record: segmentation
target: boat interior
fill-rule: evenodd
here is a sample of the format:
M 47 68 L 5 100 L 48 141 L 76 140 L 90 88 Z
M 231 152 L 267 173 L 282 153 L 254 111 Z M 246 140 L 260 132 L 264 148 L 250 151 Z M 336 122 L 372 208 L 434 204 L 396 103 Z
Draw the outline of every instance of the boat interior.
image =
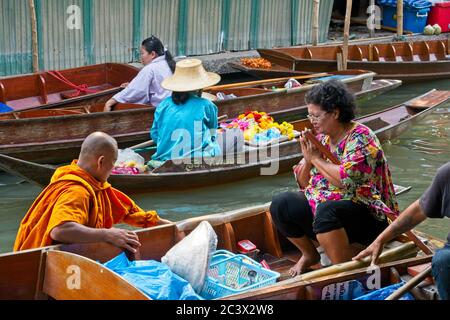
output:
M 449 41 L 437 40 L 433 41 L 400 42 L 364 45 L 349 45 L 349 60 L 355 61 L 372 62 L 390 62 L 437 61 L 450 59 L 450 54 Z M 336 60 L 337 54 L 343 51 L 342 46 L 319 46 L 315 47 L 302 47 L 280 48 L 272 50 L 260 49 L 262 56 L 269 56 L 281 53 L 293 59 L 320 60 Z
M 24 111 L 11 112 L 2 114 L 0 114 L 0 120 L 10 120 L 25 119 L 40 118 L 53 117 L 68 116 L 88 114 L 100 113 L 104 112 L 104 104 L 84 104 L 86 105 L 72 107 L 61 109 L 36 109 Z M 152 107 L 147 105 L 133 104 L 118 104 L 113 108 L 113 112 L 151 108 Z
M 43 249 L 0 255 L 0 274 L 9 274 L 8 279 L 0 278 L 0 296 L 18 299 L 24 298 L 51 299 L 147 299 L 138 289 L 102 265 L 120 254 L 122 250 L 105 243 L 91 244 L 63 245 Z M 250 256 L 257 261 L 267 263 L 270 269 L 280 274 L 277 282 L 267 289 L 263 288 L 254 292 L 248 297 L 243 289 L 240 299 L 263 297 L 268 294 L 272 297 L 276 296 L 271 291 L 281 285 L 294 291 L 295 295 L 284 295 L 283 298 L 297 299 L 308 298 L 298 292 L 301 279 L 292 280 L 288 270 L 293 267 L 300 257 L 299 251 L 285 238 L 276 231 L 267 206 L 238 210 L 233 212 L 189 219 L 173 224 L 137 231 L 141 245 L 136 255 L 127 254 L 130 260 L 160 260 L 177 243 L 186 237 L 203 221 L 209 221 L 218 237 L 218 249 L 226 250 L 233 253 L 238 253 L 238 243 L 243 240 L 250 240 L 257 248 Z M 381 259 L 382 263 L 417 257 L 418 249 L 403 235 L 385 247 L 386 255 Z M 366 263 L 352 262 L 340 265 L 337 269 L 315 267 L 311 268 L 311 272 L 305 274 L 309 279 L 320 278 L 332 274 L 362 268 L 369 263 L 367 259 Z M 82 282 L 78 290 L 71 290 L 66 284 L 72 273 L 66 271 L 73 265 L 79 266 L 83 273 Z M 427 245 L 440 247 L 443 243 L 433 239 L 427 239 Z M 398 269 L 399 274 L 403 275 L 403 269 Z M 310 298 L 317 298 L 314 294 Z M 12 269 L 13 260 L 15 265 Z
M 74 98 L 81 97 L 119 88 L 123 83 L 131 81 L 137 74 L 139 70 L 131 66 L 123 64 L 109 63 L 64 70 L 55 75 L 52 71 L 44 71 L 37 74 L 4 78 L 0 80 L 0 101 L 15 110 L 19 110 L 49 104 L 56 104 Z M 86 91 L 76 89 L 72 85 L 77 86 L 82 89 L 86 89 Z M 56 77 L 65 77 L 62 80 Z

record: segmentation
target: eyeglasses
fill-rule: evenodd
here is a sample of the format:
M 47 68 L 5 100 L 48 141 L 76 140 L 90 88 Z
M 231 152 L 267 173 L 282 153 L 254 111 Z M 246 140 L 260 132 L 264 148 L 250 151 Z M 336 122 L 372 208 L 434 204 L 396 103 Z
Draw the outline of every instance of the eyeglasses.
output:
M 307 117 L 311 122 L 318 122 L 323 119 L 326 115 L 328 113 L 324 113 L 324 114 L 320 116 L 316 116 L 309 114 L 308 113 Z

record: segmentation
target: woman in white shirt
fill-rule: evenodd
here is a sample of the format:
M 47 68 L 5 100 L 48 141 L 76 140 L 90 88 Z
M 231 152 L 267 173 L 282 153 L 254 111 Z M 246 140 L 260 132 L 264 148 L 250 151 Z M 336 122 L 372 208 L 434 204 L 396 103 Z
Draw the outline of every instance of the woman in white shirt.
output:
M 170 52 L 165 49 L 161 41 L 157 38 L 153 36 L 143 41 L 141 48 L 141 61 L 144 67 L 132 81 L 131 83 L 122 85 L 124 89 L 106 102 L 104 112 L 110 112 L 117 103 L 127 103 L 146 104 L 154 106 L 158 106 L 160 102 L 171 95 L 171 92 L 162 88 L 161 83 L 167 78 L 173 75 L 176 64 Z

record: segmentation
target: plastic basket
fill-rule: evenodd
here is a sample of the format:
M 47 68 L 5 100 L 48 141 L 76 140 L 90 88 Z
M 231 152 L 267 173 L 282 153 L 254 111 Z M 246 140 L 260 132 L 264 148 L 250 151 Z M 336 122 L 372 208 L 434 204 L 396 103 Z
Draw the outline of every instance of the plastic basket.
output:
M 276 282 L 280 275 L 279 273 L 264 268 L 257 262 L 244 255 L 237 255 L 224 250 L 220 250 L 213 256 L 201 295 L 204 299 L 215 299 L 231 295 L 245 292 L 250 290 L 267 286 Z M 252 272 L 254 276 L 252 277 Z

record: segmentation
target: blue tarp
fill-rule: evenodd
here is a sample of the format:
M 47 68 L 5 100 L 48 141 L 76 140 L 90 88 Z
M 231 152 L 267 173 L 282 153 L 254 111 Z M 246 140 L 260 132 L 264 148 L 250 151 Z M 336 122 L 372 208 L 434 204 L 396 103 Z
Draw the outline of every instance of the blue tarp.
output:
M 3 113 L 12 111 L 14 110 L 10 107 L 0 102 L 0 113 Z
M 370 293 L 355 299 L 353 300 L 384 300 L 401 287 L 406 283 L 403 282 L 398 284 L 397 284 L 374 291 L 370 292 Z M 398 300 L 415 300 L 413 296 L 411 294 L 408 293 L 404 295 Z
M 156 261 L 129 261 L 124 253 L 105 264 L 105 267 L 113 271 L 121 276 L 138 288 L 153 300 L 203 300 L 203 298 L 196 294 L 192 287 L 188 282 L 172 272 L 168 266 Z

